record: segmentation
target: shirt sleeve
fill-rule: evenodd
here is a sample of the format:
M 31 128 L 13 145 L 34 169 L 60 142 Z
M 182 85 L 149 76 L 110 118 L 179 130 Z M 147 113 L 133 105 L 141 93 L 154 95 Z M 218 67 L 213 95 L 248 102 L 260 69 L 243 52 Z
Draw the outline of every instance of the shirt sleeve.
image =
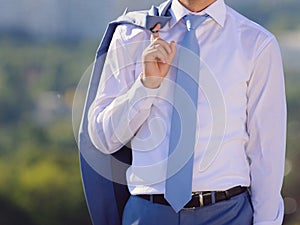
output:
M 249 136 L 249 140 L 246 150 L 250 161 L 251 189 L 251 197 L 254 210 L 254 225 L 281 225 L 283 220 L 284 210 L 284 206 L 281 191 L 283 181 L 285 156 L 286 138 L 286 103 L 283 68 L 281 56 L 278 44 L 273 35 L 264 45 L 258 53 L 256 57 L 253 73 L 248 85 L 248 108 L 247 129 Z
M 110 154 L 115 152 L 128 143 L 148 117 L 154 100 L 158 92 L 159 88 L 155 89 L 151 89 L 144 87 L 139 76 L 136 76 L 136 66 L 137 62 L 135 57 L 130 54 L 142 46 L 137 42 L 131 44 L 123 40 L 119 26 L 115 32 L 108 51 L 102 73 L 97 95 L 89 110 L 88 119 L 88 127 L 89 135 L 93 144 L 103 153 Z

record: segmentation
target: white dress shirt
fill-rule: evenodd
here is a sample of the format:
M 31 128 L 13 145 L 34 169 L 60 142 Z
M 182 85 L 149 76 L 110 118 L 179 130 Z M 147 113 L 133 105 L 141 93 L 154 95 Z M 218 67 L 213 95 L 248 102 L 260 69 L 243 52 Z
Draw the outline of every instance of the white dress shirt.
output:
M 226 5 L 223 0 L 218 0 L 200 13 L 210 15 L 196 30 L 204 71 L 199 80 L 200 85 L 197 112 L 198 116 L 195 149 L 192 191 L 210 191 L 225 190 L 238 185 L 251 187 L 251 196 L 254 209 L 254 225 L 281 225 L 283 217 L 283 201 L 280 193 L 283 179 L 285 152 L 286 124 L 286 105 L 282 62 L 278 45 L 274 36 L 262 27 L 244 17 Z M 165 190 L 165 182 L 161 180 L 143 180 L 138 174 L 138 168 L 154 168 L 152 174 L 148 170 L 149 176 L 160 174 L 165 174 L 165 166 L 158 166 L 167 159 L 172 108 L 168 100 L 172 94 L 172 85 L 168 81 L 173 81 L 176 73 L 176 68 L 172 67 L 165 80 L 158 89 L 149 89 L 143 86 L 140 79 L 142 68 L 141 60 L 143 51 L 149 43 L 151 33 L 135 26 L 126 24 L 118 26 L 114 35 L 103 71 L 97 96 L 89 111 L 89 134 L 94 145 L 103 152 L 109 154 L 118 151 L 124 144 L 131 142 L 133 158 L 132 165 L 127 174 L 128 185 L 131 194 L 162 194 Z M 176 0 L 173 0 L 170 10 L 172 17 L 168 23 L 159 33 L 160 37 L 169 42 L 173 40 L 180 44 L 186 29 L 181 17 L 191 13 Z M 210 101 L 209 91 L 211 86 L 201 83 L 207 73 L 215 79 L 216 89 L 220 94 L 221 105 Z M 213 150 L 209 146 L 212 139 L 218 143 Z

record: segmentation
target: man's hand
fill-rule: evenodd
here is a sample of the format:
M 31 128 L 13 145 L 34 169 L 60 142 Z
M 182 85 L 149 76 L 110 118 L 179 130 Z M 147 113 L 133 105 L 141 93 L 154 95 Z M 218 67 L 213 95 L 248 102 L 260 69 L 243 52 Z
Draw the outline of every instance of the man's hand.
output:
M 149 88 L 158 88 L 160 85 L 163 79 L 167 74 L 169 72 L 170 66 L 173 60 L 176 53 L 176 45 L 174 41 L 169 43 L 159 37 L 158 31 L 160 28 L 160 24 L 157 24 L 153 30 L 155 32 L 151 36 L 151 44 L 144 50 L 142 58 L 143 69 L 142 78 L 141 78 L 144 85 Z

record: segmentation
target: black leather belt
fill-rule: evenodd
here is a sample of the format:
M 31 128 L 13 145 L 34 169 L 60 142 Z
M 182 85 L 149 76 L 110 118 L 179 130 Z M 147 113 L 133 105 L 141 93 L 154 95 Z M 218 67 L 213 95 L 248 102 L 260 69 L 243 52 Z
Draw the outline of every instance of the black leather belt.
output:
M 247 191 L 247 187 L 245 187 L 237 186 L 225 191 L 217 191 L 211 192 L 213 191 L 194 192 L 192 193 L 192 197 L 190 201 L 186 204 L 184 208 L 193 208 L 205 206 L 210 205 L 214 203 L 222 201 L 227 200 L 244 192 Z M 166 205 L 170 205 L 165 198 L 163 194 L 155 194 L 151 195 L 136 195 L 151 202 Z

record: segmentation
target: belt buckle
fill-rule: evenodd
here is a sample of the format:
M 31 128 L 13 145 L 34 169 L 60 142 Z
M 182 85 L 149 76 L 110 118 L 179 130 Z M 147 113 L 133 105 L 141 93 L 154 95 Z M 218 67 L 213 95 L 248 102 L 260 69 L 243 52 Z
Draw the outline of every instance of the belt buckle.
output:
M 200 207 L 204 206 L 203 193 L 204 192 L 192 192 L 192 199 L 194 195 L 195 196 L 198 196 L 199 198 L 199 202 L 200 206 L 198 207 Z M 184 211 L 185 210 L 195 209 L 197 207 L 183 207 Z
M 207 192 L 205 193 L 201 192 L 197 192 L 197 194 L 199 197 L 199 203 L 200 207 L 201 207 L 205 206 L 204 201 L 204 197 L 207 196 L 211 196 L 211 192 Z
M 205 206 L 204 201 L 204 197 L 206 196 L 210 196 L 211 194 L 211 192 L 204 192 L 200 191 L 198 192 L 194 192 L 193 191 L 192 196 L 196 196 L 199 197 L 199 207 L 203 207 Z M 183 209 L 194 209 L 197 207 L 183 207 Z

